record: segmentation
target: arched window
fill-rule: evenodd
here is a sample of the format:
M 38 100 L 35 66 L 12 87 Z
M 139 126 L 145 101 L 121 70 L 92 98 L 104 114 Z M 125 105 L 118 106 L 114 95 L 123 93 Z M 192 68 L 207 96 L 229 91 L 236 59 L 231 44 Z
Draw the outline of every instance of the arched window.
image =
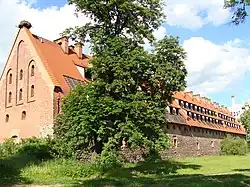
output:
M 19 76 L 19 80 L 22 80 L 23 78 L 23 70 L 21 68 Z
M 23 111 L 22 114 L 21 119 L 24 120 L 26 119 L 26 111 Z
M 11 103 L 12 99 L 12 94 L 13 93 L 9 92 L 8 99 L 8 103 Z
M 9 84 L 12 84 L 12 73 L 10 73 L 9 78 Z
M 34 75 L 35 68 L 33 64 L 31 67 L 31 76 L 35 76 Z
M 21 88 L 19 91 L 19 101 L 23 100 L 22 99 L 22 92 L 23 92 Z
M 30 92 L 32 98 L 33 96 L 34 98 L 34 85 L 32 85 L 31 88 L 31 94 Z
M 6 113 L 5 120 L 6 123 L 9 122 L 9 115 L 7 114 Z

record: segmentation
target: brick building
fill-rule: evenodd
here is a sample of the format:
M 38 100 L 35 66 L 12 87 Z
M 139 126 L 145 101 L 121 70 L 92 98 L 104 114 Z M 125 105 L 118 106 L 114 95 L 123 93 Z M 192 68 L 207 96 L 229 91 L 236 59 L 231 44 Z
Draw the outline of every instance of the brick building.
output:
M 223 106 L 219 106 L 219 104 L 211 101 L 210 99 L 200 96 L 199 94 L 195 95 L 191 92 L 178 92 L 173 95 L 175 99 L 169 108 L 166 117 L 168 124 L 166 128 L 172 143 L 171 148 L 165 153 L 168 155 L 182 156 L 185 155 L 201 155 L 218 154 L 220 151 L 220 141 L 229 134 L 235 136 L 245 138 L 246 134 L 246 130 L 244 128 L 237 120 L 227 108 Z
M 68 93 L 70 89 L 80 82 L 86 82 L 85 73 L 85 69 L 89 66 L 88 61 L 89 57 L 82 54 L 82 45 L 69 46 L 67 38 L 63 37 L 53 41 L 53 42 L 32 34 L 30 31 L 31 24 L 27 22 L 21 22 L 19 26 L 19 30 L 13 45 L 8 59 L 1 76 L 0 85 L 0 113 L 1 119 L 0 142 L 6 137 L 12 137 L 17 139 L 33 136 L 42 136 L 52 133 L 53 121 L 55 117 L 59 112 L 60 108 L 60 101 L 62 96 Z
M 82 45 L 69 46 L 66 36 L 53 41 L 48 40 L 33 34 L 30 31 L 31 24 L 27 22 L 21 22 L 19 26 L 19 30 L 13 45 L 8 59 L 1 76 L 0 85 L 0 113 L 1 119 L 0 141 L 7 137 L 11 137 L 17 139 L 35 136 L 42 137 L 53 132 L 53 122 L 56 116 L 60 111 L 61 98 L 71 90 L 76 84 L 87 82 L 86 75 L 86 68 L 90 66 L 88 62 L 89 56 L 82 54 Z M 190 154 L 188 155 L 218 153 L 220 139 L 228 133 L 239 136 L 244 137 L 246 133 L 244 128 L 237 122 L 228 109 L 221 107 L 217 104 L 212 102 L 208 99 L 190 93 L 179 92 L 174 95 L 175 99 L 169 108 L 169 112 L 166 117 L 168 122 L 166 127 L 173 144 L 172 149 L 168 150 L 167 154 L 177 155 Z

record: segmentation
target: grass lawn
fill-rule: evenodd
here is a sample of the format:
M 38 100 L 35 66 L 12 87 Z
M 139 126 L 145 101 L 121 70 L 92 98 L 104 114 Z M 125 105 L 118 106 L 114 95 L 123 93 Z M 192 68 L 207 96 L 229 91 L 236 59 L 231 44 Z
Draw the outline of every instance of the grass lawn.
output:
M 92 165 L 69 160 L 52 160 L 41 162 L 37 162 L 33 159 L 26 156 L 14 157 L 8 160 L 0 160 L 0 185 L 15 184 L 62 184 L 66 186 L 146 186 L 157 186 L 180 187 L 184 186 L 189 187 L 246 187 L 250 186 L 250 155 L 245 156 L 218 156 L 202 157 L 181 159 L 170 161 L 163 161 L 156 163 L 127 164 L 121 168 L 101 174 L 92 169 Z

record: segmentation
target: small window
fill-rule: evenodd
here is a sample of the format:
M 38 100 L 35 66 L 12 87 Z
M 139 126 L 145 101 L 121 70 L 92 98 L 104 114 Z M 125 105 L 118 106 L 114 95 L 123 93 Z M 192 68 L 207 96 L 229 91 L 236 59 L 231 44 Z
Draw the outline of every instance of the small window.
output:
M 175 135 L 173 138 L 173 148 L 177 148 L 177 137 Z
M 12 74 L 10 72 L 9 79 L 9 84 L 12 84 Z
M 211 141 L 211 147 L 214 148 L 214 141 Z
M 22 80 L 23 78 L 23 70 L 21 68 L 19 76 L 19 80 Z
M 13 93 L 9 92 L 8 99 L 8 103 L 11 103 L 12 99 L 12 94 Z
M 201 143 L 197 142 L 197 150 L 200 150 L 200 144 Z
M 32 98 L 33 96 L 34 98 L 34 85 L 32 85 L 31 88 L 31 94 L 30 92 Z
M 9 122 L 9 115 L 7 114 L 6 113 L 5 120 L 6 123 Z
M 173 127 L 174 131 L 176 128 L 174 124 Z
M 21 119 L 24 120 L 26 119 L 26 111 L 23 111 L 22 114 Z
M 19 91 L 19 101 L 21 101 L 23 96 L 23 92 L 21 88 Z
M 14 135 L 10 138 L 13 139 L 17 139 L 19 137 L 16 135 Z
M 31 67 L 31 76 L 35 76 L 34 75 L 35 68 L 33 64 Z

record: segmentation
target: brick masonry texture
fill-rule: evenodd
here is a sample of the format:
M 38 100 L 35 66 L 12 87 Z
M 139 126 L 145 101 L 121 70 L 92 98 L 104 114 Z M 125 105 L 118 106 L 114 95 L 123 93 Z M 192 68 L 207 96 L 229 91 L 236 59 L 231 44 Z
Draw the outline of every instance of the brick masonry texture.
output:
M 0 85 L 0 111 L 1 121 L 0 142 L 5 138 L 15 136 L 19 139 L 34 136 L 40 137 L 52 133 L 53 121 L 53 84 L 49 77 L 47 72 L 41 62 L 27 35 L 24 30 L 20 30 L 2 75 Z M 35 75 L 32 77 L 29 76 L 29 67 L 31 61 L 35 67 Z M 29 94 L 31 85 L 35 86 L 34 97 L 31 98 Z M 12 74 L 12 83 L 9 84 L 7 74 L 10 70 Z M 8 93 L 12 91 L 12 98 L 11 103 L 8 103 Z M 23 89 L 22 100 L 19 100 L 19 90 Z M 20 81 L 19 75 L 21 68 L 23 71 L 23 79 Z M 24 110 L 26 113 L 26 117 L 23 121 L 21 117 Z M 9 121 L 5 122 L 5 117 L 8 113 L 9 117 Z

